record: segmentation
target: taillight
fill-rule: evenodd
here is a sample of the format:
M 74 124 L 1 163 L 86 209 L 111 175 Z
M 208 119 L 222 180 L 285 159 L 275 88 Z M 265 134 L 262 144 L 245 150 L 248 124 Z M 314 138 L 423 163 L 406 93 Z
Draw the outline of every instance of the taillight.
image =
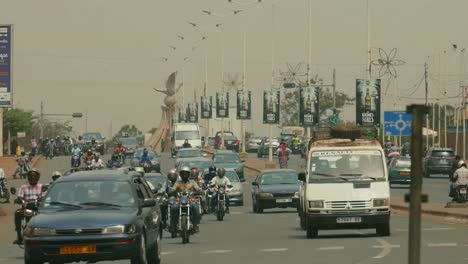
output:
M 215 140 L 214 143 L 216 145 L 218 145 L 219 141 L 218 143 L 218 140 Z
M 239 145 L 239 140 L 237 140 L 233 143 L 236 145 Z

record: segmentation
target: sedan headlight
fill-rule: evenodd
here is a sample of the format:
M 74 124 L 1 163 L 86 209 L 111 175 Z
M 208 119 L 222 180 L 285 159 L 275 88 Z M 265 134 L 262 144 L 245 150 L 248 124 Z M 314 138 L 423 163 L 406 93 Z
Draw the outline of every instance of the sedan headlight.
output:
M 373 207 L 379 207 L 388 206 L 389 204 L 389 199 L 387 198 L 383 198 L 385 199 L 374 199 L 373 202 Z
M 295 192 L 293 198 L 299 198 L 299 193 L 297 192 Z
M 232 188 L 234 189 L 231 189 L 230 193 L 233 194 L 237 194 L 241 192 L 241 190 L 236 188 Z
M 131 233 L 135 233 L 136 231 L 136 226 L 134 225 L 117 225 L 115 226 L 111 226 L 107 227 L 102 230 L 102 234 L 116 234 Z
M 271 193 L 266 193 L 262 192 L 264 193 L 259 193 L 258 196 L 260 198 L 273 198 L 273 194 Z
M 309 208 L 324 208 L 324 201 L 322 200 L 317 200 L 313 201 L 309 201 Z
M 26 227 L 23 233 L 25 237 L 26 236 L 30 237 L 45 236 L 54 236 L 56 235 L 56 231 L 55 229 L 47 228 L 34 228 Z

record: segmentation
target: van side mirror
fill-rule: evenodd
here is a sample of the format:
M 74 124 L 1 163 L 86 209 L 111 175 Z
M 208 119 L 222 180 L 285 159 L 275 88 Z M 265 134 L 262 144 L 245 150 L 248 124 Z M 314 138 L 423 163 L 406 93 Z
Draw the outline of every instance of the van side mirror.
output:
M 298 180 L 302 181 L 303 182 L 307 181 L 306 180 L 306 177 L 305 172 L 300 172 L 298 175 Z
M 148 199 L 144 199 L 142 205 L 142 207 L 152 207 L 156 205 L 156 201 L 155 200 L 151 198 L 146 198 Z

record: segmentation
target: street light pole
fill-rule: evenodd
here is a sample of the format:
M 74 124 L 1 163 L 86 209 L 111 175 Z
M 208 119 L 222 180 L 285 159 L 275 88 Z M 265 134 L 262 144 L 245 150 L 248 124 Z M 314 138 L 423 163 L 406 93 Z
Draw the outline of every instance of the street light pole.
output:
M 275 69 L 274 71 L 275 61 L 275 10 L 275 6 L 273 2 L 272 7 L 272 26 L 271 47 L 271 67 L 272 73 L 271 77 L 270 90 L 273 90 L 274 83 Z M 276 166 L 273 162 L 273 158 L 272 139 L 272 124 L 269 124 L 269 158 L 267 166 L 267 168 L 273 168 Z M 279 109 L 276 110 L 279 111 Z

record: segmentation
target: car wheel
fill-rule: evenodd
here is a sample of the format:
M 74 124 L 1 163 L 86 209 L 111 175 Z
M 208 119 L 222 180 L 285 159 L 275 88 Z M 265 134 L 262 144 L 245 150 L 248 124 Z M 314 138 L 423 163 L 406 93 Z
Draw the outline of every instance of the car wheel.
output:
M 27 264 L 43 264 L 44 262 L 42 260 L 34 259 L 25 251 L 24 254 L 24 263 Z
M 390 223 L 388 222 L 386 223 L 377 225 L 376 229 L 376 233 L 380 236 L 390 236 Z
M 146 247 L 146 243 L 144 234 L 141 234 L 140 240 L 140 244 L 136 254 L 131 260 L 131 264 L 146 264 L 148 263 L 147 258 Z
M 426 170 L 424 170 L 424 177 L 426 178 L 430 178 L 430 171 Z
M 161 260 L 161 241 L 159 235 L 156 239 L 155 245 L 149 250 L 147 252 L 147 259 L 149 264 L 160 264 Z M 162 233 L 162 231 L 159 232 Z
M 316 238 L 318 235 L 318 228 L 312 224 L 306 219 L 306 234 L 307 238 Z
M 259 202 L 255 202 L 254 207 L 254 213 L 258 214 L 262 214 L 263 212 L 263 208 L 261 207 L 262 206 L 257 203 Z

